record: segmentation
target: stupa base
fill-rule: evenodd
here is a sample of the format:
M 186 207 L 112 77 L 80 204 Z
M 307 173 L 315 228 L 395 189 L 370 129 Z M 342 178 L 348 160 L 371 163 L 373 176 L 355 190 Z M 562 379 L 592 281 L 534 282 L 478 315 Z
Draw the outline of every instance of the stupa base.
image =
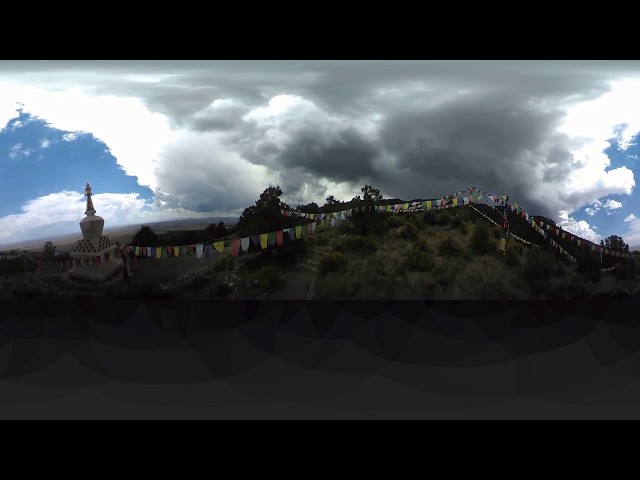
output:
M 99 284 L 103 283 L 113 277 L 114 274 L 122 268 L 121 264 L 117 259 L 113 259 L 101 264 L 97 265 L 76 266 L 67 272 L 70 279 L 79 280 L 92 283 Z

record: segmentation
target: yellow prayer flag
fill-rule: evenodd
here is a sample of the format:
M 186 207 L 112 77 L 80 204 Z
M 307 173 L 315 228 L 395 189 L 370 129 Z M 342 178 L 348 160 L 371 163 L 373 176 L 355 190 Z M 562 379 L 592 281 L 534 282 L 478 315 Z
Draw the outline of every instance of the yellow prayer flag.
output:
M 217 242 L 213 243 L 214 248 L 215 248 L 218 252 L 223 253 L 224 249 L 224 241 L 219 241 L 221 242 Z
M 426 207 L 427 209 L 431 209 L 432 207 L 432 203 L 431 201 L 427 201 L 426 203 Z
M 260 234 L 260 242 L 262 250 L 267 248 L 268 238 L 268 234 L 266 233 L 262 234 Z
M 157 247 L 156 250 L 156 258 L 159 259 L 162 257 L 162 248 L 164 247 Z
M 179 256 L 179 254 L 180 246 L 175 246 L 174 249 L 174 254 L 175 256 Z
M 302 234 L 301 230 L 301 226 L 296 226 L 295 229 L 295 235 L 296 239 L 297 239 L 301 238 Z
M 454 206 L 458 206 L 458 198 L 453 198 L 453 204 Z

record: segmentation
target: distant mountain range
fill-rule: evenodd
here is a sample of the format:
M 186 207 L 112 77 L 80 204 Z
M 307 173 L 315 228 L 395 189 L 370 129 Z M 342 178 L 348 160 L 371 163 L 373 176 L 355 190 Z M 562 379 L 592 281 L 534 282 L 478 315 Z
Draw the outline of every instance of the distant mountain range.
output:
M 231 226 L 237 223 L 239 217 L 207 217 L 205 218 L 196 218 L 144 223 L 145 225 L 149 226 L 157 233 L 180 230 L 196 230 L 203 229 L 213 223 L 224 222 L 226 226 Z M 35 249 L 42 249 L 46 241 L 52 241 L 54 245 L 73 242 L 82 238 L 79 227 L 77 232 L 63 235 L 42 237 L 44 238 L 27 240 L 11 244 L 4 244 L 0 245 L 0 251 L 20 250 L 31 251 Z M 109 228 L 105 226 L 104 235 L 112 237 L 117 237 L 133 235 L 143 224 L 131 224 L 133 225 L 121 226 Z

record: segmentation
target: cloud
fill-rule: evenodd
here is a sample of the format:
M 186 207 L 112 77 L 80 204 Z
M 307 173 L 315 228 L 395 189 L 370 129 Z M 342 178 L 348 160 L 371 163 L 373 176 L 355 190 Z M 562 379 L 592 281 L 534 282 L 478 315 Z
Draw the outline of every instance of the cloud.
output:
M 22 206 L 22 213 L 0 217 L 0 244 L 10 244 L 34 238 L 76 233 L 81 237 L 78 223 L 84 216 L 86 200 L 83 193 L 71 191 L 62 191 L 33 199 Z M 167 220 L 178 218 L 193 218 L 202 217 L 206 215 L 181 208 L 154 209 L 151 203 L 139 197 L 138 193 L 119 194 L 113 193 L 100 193 L 92 196 L 97 214 L 105 220 L 105 229 L 126 225 Z
M 26 157 L 31 156 L 32 150 L 28 149 L 24 149 L 22 143 L 18 143 L 9 148 L 8 157 L 12 160 L 16 160 L 20 157 Z
M 40 148 L 43 149 L 47 148 L 50 146 L 51 142 L 47 139 L 41 139 L 40 142 Z
M 214 212 L 220 214 L 240 211 L 254 202 L 268 185 L 278 178 L 263 167 L 251 164 L 236 153 L 221 146 L 215 134 L 191 132 L 184 132 L 172 142 L 164 148 L 159 155 L 155 172 L 157 183 L 156 197 L 174 208 L 183 208 L 199 212 Z
M 349 200 L 364 183 L 371 183 L 389 197 L 411 198 L 446 194 L 474 184 L 496 194 L 509 194 L 529 211 L 556 218 L 587 206 L 589 215 L 612 206 L 591 207 L 598 198 L 630 194 L 635 186 L 633 171 L 625 166 L 613 169 L 605 152 L 613 135 L 617 137 L 623 150 L 631 144 L 640 128 L 640 70 L 635 62 L 421 62 L 417 61 L 211 62 L 168 61 L 126 62 L 107 61 L 70 63 L 42 62 L 25 66 L 7 61 L 0 65 L 0 121 L 15 115 L 16 101 L 24 101 L 24 109 L 50 122 L 54 127 L 73 132 L 90 132 L 107 145 L 125 171 L 156 192 L 155 208 L 179 207 L 202 211 L 213 209 L 237 209 L 250 205 L 268 184 L 280 182 L 290 200 L 303 203 L 331 194 Z
M 612 210 L 622 208 L 623 204 L 622 203 L 615 200 L 609 199 L 605 202 L 605 204 L 604 205 L 606 209 Z
M 151 112 L 139 98 L 110 95 L 96 95 L 90 87 L 64 86 L 55 83 L 47 88 L 19 83 L 0 81 L 0 105 L 10 110 L 17 101 L 24 102 L 23 111 L 47 121 L 52 127 L 73 133 L 66 134 L 64 140 L 73 141 L 80 132 L 89 132 L 106 144 L 126 173 L 137 177 L 141 185 L 155 188 L 156 182 L 154 174 L 155 160 L 161 148 L 172 140 L 173 134 L 167 118 L 163 115 Z M 14 116 L 6 111 L 0 114 L 0 119 Z
M 634 214 L 629 214 L 624 220 L 625 223 L 632 222 L 636 220 L 638 220 L 637 219 Z
M 558 215 L 559 219 L 558 225 L 565 230 L 584 239 L 597 243 L 603 238 L 595 231 L 596 227 L 590 226 L 588 222 L 581 220 L 579 221 L 574 218 L 569 216 L 568 212 L 564 211 L 560 211 Z

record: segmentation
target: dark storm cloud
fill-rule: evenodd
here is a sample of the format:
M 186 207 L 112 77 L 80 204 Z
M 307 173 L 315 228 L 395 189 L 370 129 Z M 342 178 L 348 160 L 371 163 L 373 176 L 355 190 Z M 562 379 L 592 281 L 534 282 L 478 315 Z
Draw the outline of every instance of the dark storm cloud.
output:
M 335 138 L 325 138 L 317 132 L 307 131 L 298 133 L 291 143 L 280 149 L 272 142 L 259 145 L 256 154 L 249 153 L 245 156 L 253 158 L 256 163 L 264 163 L 258 154 L 270 154 L 275 157 L 279 167 L 286 170 L 297 168 L 301 168 L 313 175 L 318 175 L 340 181 L 353 182 L 369 176 L 376 177 L 377 173 L 373 167 L 373 161 L 379 153 L 379 147 L 365 138 L 353 129 L 349 128 L 337 132 Z
M 60 74 L 61 79 L 71 71 L 93 85 L 96 92 L 139 97 L 152 111 L 166 114 L 175 126 L 192 131 L 221 134 L 225 148 L 238 152 L 253 165 L 262 165 L 279 174 L 291 197 L 299 198 L 306 191 L 318 194 L 325 188 L 318 177 L 338 182 L 353 182 L 357 187 L 371 181 L 388 196 L 410 198 L 447 194 L 472 185 L 509 195 L 550 215 L 555 205 L 538 195 L 541 182 L 562 187 L 577 166 L 569 150 L 568 139 L 556 133 L 567 104 L 596 98 L 608 90 L 611 79 L 640 75 L 638 62 L 606 61 L 591 62 L 535 61 L 223 61 L 201 62 L 184 61 L 100 62 L 0 62 L 0 77 L 19 71 L 21 75 Z M 180 176 L 176 175 L 174 159 L 166 155 L 159 169 L 160 187 L 196 209 L 223 202 L 227 208 L 242 202 L 242 195 L 252 190 L 244 186 L 239 172 L 231 183 L 210 179 L 206 181 L 197 172 L 214 161 L 195 146 L 183 145 L 171 151 L 180 153 Z M 306 115 L 286 118 L 276 127 L 244 120 L 247 113 L 263 107 L 276 95 L 295 95 L 315 105 Z M 363 133 L 357 122 L 379 113 L 375 133 Z M 573 205 L 584 201 L 579 192 L 561 198 Z M 136 76 L 158 76 L 155 83 L 137 81 Z M 232 186 L 231 200 L 219 197 Z M 252 192 L 247 204 L 255 199 Z

